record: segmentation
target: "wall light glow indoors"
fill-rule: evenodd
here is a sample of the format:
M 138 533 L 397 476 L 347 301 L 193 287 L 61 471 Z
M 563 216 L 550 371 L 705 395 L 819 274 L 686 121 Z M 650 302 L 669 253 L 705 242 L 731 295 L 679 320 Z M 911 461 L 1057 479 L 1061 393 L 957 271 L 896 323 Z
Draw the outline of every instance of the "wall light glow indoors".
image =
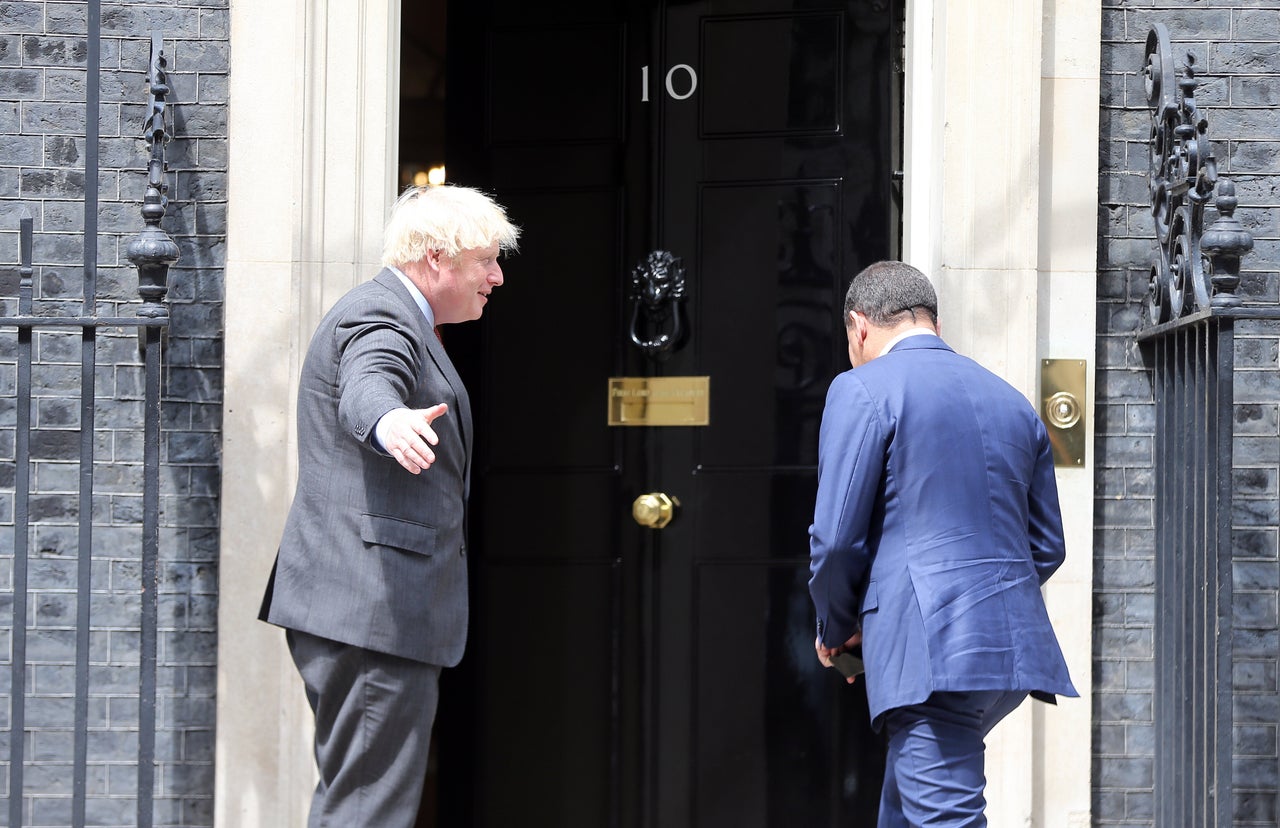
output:
M 439 165 L 426 169 L 410 167 L 401 171 L 402 187 L 411 184 L 416 187 L 439 186 L 446 182 L 446 170 L 444 165 Z

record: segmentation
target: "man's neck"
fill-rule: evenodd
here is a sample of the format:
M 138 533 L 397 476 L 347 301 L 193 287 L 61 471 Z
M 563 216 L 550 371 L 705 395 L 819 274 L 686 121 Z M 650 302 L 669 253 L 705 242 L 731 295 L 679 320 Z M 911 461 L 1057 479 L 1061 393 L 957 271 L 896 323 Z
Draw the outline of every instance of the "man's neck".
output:
M 903 339 L 913 336 L 927 334 L 936 335 L 936 330 L 933 326 L 920 322 L 906 322 L 892 328 L 886 329 L 872 328 L 864 347 L 866 353 L 882 356 Z

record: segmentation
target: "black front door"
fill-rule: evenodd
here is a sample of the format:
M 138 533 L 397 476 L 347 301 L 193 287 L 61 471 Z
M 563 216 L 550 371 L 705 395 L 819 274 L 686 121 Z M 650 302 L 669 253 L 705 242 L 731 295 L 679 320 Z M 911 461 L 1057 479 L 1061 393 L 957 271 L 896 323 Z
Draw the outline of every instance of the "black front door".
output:
M 474 394 L 477 442 L 472 495 L 472 631 L 465 665 L 448 675 L 440 710 L 439 825 L 662 826 L 874 825 L 883 749 L 867 726 L 865 697 L 816 664 L 807 580 L 818 427 L 827 384 L 847 364 L 839 311 L 850 274 L 896 248 L 897 212 L 892 177 L 896 144 L 898 12 L 884 0 L 528 3 L 474 0 L 449 6 L 447 167 L 450 180 L 490 189 L 525 233 L 482 323 L 445 333 Z M 710 421 L 698 426 L 608 425 L 609 380 L 621 377 L 706 377 Z M 677 256 L 685 281 L 674 345 L 660 352 L 633 342 L 632 269 L 655 249 Z M 650 492 L 679 500 L 674 521 L 660 530 L 637 525 L 632 502 Z M 676 333 L 673 319 L 640 315 L 634 327 L 641 342 Z

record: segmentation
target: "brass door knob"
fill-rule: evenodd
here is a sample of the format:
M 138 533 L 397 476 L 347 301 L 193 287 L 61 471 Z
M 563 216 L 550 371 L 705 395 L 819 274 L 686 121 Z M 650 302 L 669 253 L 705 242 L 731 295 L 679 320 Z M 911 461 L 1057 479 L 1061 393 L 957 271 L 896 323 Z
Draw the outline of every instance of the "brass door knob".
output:
M 679 506 L 679 501 L 662 492 L 641 494 L 633 503 L 632 516 L 638 524 L 655 529 L 662 529 L 670 523 L 674 515 L 675 507 Z

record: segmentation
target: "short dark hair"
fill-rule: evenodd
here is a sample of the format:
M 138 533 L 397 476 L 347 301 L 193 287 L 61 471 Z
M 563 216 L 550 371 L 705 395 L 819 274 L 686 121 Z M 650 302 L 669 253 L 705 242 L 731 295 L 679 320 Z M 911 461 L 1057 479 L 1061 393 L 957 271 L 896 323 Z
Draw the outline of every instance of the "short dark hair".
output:
M 853 312 L 863 313 L 872 324 L 881 327 L 893 327 L 901 322 L 906 313 L 915 321 L 917 312 L 924 312 L 932 324 L 936 325 L 938 316 L 936 292 L 927 277 L 918 269 L 902 262 L 894 261 L 879 261 L 865 268 L 854 277 L 846 294 L 844 308 L 846 325 L 850 324 L 849 314 Z

